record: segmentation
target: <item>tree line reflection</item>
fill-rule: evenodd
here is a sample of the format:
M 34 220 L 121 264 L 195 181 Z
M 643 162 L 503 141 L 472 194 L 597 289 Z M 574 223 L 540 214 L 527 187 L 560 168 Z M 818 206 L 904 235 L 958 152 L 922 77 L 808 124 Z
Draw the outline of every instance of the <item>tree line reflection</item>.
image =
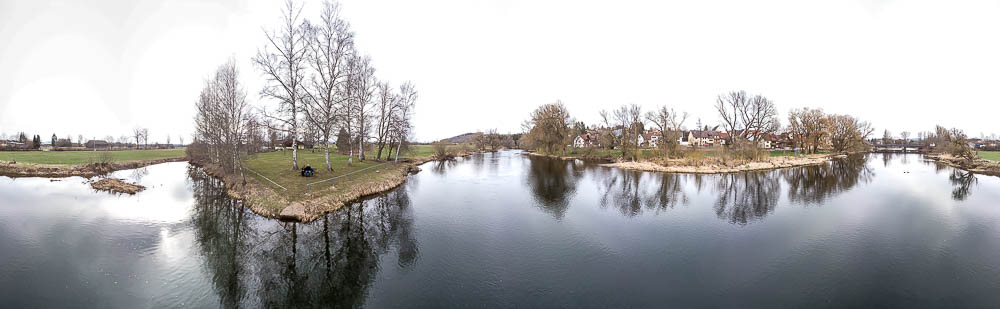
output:
M 791 201 L 806 204 L 822 204 L 828 199 L 842 192 L 848 191 L 859 184 L 871 182 L 875 175 L 868 163 L 871 158 L 867 155 L 853 155 L 842 159 L 833 160 L 826 164 L 808 167 L 787 169 L 781 170 L 781 174 L 789 187 L 788 196 Z
M 221 305 L 227 307 L 355 307 L 363 305 L 369 288 L 378 272 L 380 257 L 394 251 L 400 268 L 412 267 L 419 257 L 419 247 L 413 234 L 412 214 L 407 190 L 394 190 L 387 194 L 343 208 L 307 224 L 279 221 L 261 218 L 251 213 L 238 202 L 227 198 L 221 182 L 192 168 L 189 173 L 197 205 L 191 214 L 196 233 L 197 242 Z
M 577 162 L 542 158 L 530 158 L 526 182 L 539 206 L 559 219 L 564 215 L 583 178 L 591 178 L 597 187 L 597 202 L 601 207 L 613 209 L 625 216 L 637 216 L 648 210 L 656 213 L 689 203 L 692 194 L 707 190 L 716 196 L 712 208 L 718 217 L 731 223 L 743 225 L 761 219 L 774 212 L 782 193 L 786 192 L 792 202 L 803 204 L 821 204 L 832 197 L 870 181 L 876 176 L 869 164 L 871 157 L 867 155 L 854 155 L 816 166 L 778 170 L 712 175 L 637 172 L 613 168 L 598 167 Z M 787 191 L 782 191 L 782 182 L 787 183 Z

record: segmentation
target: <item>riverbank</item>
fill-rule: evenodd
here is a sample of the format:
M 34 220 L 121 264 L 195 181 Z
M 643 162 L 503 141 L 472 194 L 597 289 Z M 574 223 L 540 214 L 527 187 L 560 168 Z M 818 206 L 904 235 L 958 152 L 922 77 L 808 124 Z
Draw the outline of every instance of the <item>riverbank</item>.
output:
M 818 165 L 826 162 L 835 157 L 839 157 L 844 155 L 823 154 L 769 157 L 763 161 L 734 161 L 716 157 L 703 157 L 696 159 L 645 159 L 638 161 L 616 161 L 610 158 L 600 157 L 585 157 L 552 155 L 533 152 L 525 152 L 526 155 L 564 160 L 578 160 L 604 162 L 601 166 L 633 170 L 674 173 L 713 174 L 776 169 Z
M 246 184 L 239 175 L 227 175 L 216 165 L 191 162 L 191 164 L 199 167 L 209 175 L 222 180 L 225 184 L 228 197 L 242 201 L 252 212 L 265 217 L 289 221 L 310 222 L 329 212 L 336 211 L 346 205 L 362 199 L 391 191 L 406 182 L 408 175 L 418 173 L 422 164 L 437 160 L 431 157 L 423 157 L 411 159 L 403 159 L 399 162 L 370 160 L 356 163 L 353 170 L 343 167 L 337 169 L 341 174 L 331 175 L 324 171 L 316 177 L 305 178 L 295 176 L 272 179 L 251 170 L 247 171 Z M 282 165 L 278 174 L 296 174 L 297 172 L 286 168 Z M 454 154 L 455 158 L 465 157 L 477 153 L 467 151 Z M 288 179 L 303 180 L 316 182 L 306 186 L 298 182 L 289 182 Z M 333 181 L 323 181 L 328 179 L 336 177 Z
M 103 175 L 119 170 L 134 169 L 156 164 L 172 162 L 180 162 L 189 160 L 185 157 L 178 157 L 174 158 L 106 163 L 95 163 L 72 165 L 50 164 L 25 163 L 21 162 L 0 161 L 0 176 L 17 177 L 35 177 L 62 178 L 76 176 L 87 178 Z
M 1000 176 L 1000 162 L 986 160 L 979 158 L 971 161 L 953 156 L 949 154 L 927 154 L 926 157 L 931 160 L 954 168 L 960 169 L 979 174 L 995 176 Z

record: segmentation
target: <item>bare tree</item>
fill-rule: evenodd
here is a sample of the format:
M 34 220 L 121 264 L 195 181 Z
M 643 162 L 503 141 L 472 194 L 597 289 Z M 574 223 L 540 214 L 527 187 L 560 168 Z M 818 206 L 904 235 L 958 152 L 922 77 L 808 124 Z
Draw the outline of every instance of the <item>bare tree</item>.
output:
M 319 24 L 309 27 L 307 34 L 308 49 L 307 60 L 313 72 L 312 76 L 308 85 L 305 89 L 309 96 L 304 109 L 307 121 L 313 124 L 321 133 L 327 170 L 332 170 L 329 154 L 330 142 L 338 124 L 337 118 L 341 108 L 346 99 L 344 83 L 346 82 L 346 60 L 353 48 L 354 33 L 350 29 L 349 24 L 341 18 L 339 4 L 335 2 L 324 2 Z
M 78 144 L 82 146 L 84 141 L 83 140 L 84 138 L 82 134 L 77 136 L 77 144 Z
M 388 82 L 383 81 L 378 84 L 378 91 L 376 117 L 376 145 L 377 149 L 376 154 L 376 160 L 380 159 L 384 147 L 388 141 L 391 128 L 392 128 L 394 117 L 393 117 L 399 108 L 399 101 L 398 96 L 391 87 Z
M 805 148 L 814 154 L 823 142 L 828 137 L 829 127 L 829 119 L 821 109 L 801 108 L 803 109 L 794 109 L 789 112 L 789 130 L 794 140 L 798 143 L 800 148 Z
M 113 147 L 115 139 L 113 136 L 109 135 L 107 135 L 104 139 L 104 141 L 108 143 L 106 150 L 113 150 Z
M 143 137 L 143 128 L 139 127 L 134 127 L 133 130 L 133 136 L 136 141 L 136 143 L 135 148 L 138 149 Z
M 635 149 L 630 155 L 633 160 L 637 158 L 638 142 L 638 137 L 642 132 L 644 124 L 642 111 L 640 106 L 635 103 L 630 105 L 623 105 L 613 112 L 613 118 L 617 125 L 621 131 L 621 145 L 623 157 L 630 157 L 629 147 Z
M 370 57 L 366 56 L 363 57 L 353 53 L 348 59 L 348 66 L 349 70 L 348 77 L 347 89 L 346 93 L 348 97 L 347 104 L 351 106 L 345 110 L 349 128 L 353 124 L 358 151 L 358 160 L 364 160 L 364 146 L 369 134 L 368 130 L 371 120 L 370 110 L 372 105 L 372 99 L 376 89 L 377 80 L 374 75 L 375 70 L 371 63 Z
M 532 112 L 530 122 L 526 123 L 528 130 L 524 137 L 526 145 L 532 148 L 544 148 L 548 153 L 552 153 L 557 149 L 564 149 L 566 137 L 568 136 L 570 120 L 570 116 L 568 111 L 561 101 L 543 105 Z
M 760 95 L 749 96 L 745 91 L 734 91 L 724 95 L 718 95 L 716 107 L 722 122 L 722 126 L 729 134 L 729 145 L 733 145 L 738 142 L 752 139 L 756 139 L 765 134 L 772 133 L 777 130 L 779 126 L 777 109 L 772 101 Z
M 870 123 L 858 120 L 857 118 L 847 115 L 829 115 L 830 121 L 829 134 L 833 150 L 837 152 L 852 151 L 861 151 L 867 148 L 867 140 L 873 132 Z
M 282 126 L 276 127 L 291 134 L 293 151 L 292 169 L 297 170 L 297 140 L 299 133 L 299 126 L 298 119 L 304 95 L 304 83 L 306 72 L 305 64 L 308 50 L 308 40 L 306 36 L 306 26 L 300 20 L 302 6 L 296 6 L 292 0 L 288 0 L 282 12 L 282 23 L 279 30 L 270 32 L 263 31 L 269 43 L 252 59 L 255 65 L 267 79 L 267 84 L 261 91 L 261 95 L 278 101 L 279 105 L 275 115 L 268 115 L 265 108 L 264 116 L 280 122 Z
M 196 105 L 197 113 L 195 118 L 196 140 L 205 143 L 208 147 L 208 156 L 212 162 L 220 163 L 224 171 L 229 172 L 239 171 L 244 184 L 246 180 L 239 152 L 239 147 L 247 144 L 247 124 L 251 117 L 250 112 L 250 107 L 246 100 L 246 93 L 239 81 L 239 73 L 234 60 L 231 59 L 219 67 L 213 79 L 206 81 L 199 100 Z
M 649 111 L 646 115 L 646 119 L 655 125 L 661 131 L 665 150 L 663 153 L 665 157 L 672 153 L 676 152 L 684 122 L 689 117 L 686 112 L 680 114 L 671 108 L 662 106 L 654 111 Z
M 415 86 L 409 82 L 405 82 L 400 86 L 399 99 L 399 109 L 397 113 L 394 129 L 397 144 L 395 156 L 395 160 L 398 161 L 400 148 L 402 148 L 403 144 L 412 129 L 412 125 L 410 121 L 412 111 L 414 109 L 416 100 L 418 96 Z

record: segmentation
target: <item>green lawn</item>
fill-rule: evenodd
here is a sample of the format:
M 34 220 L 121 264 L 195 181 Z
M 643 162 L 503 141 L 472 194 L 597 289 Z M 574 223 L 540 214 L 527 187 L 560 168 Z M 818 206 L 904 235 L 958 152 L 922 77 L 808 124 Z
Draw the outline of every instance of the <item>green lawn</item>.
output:
M 14 161 L 28 163 L 66 165 L 73 165 L 86 164 L 99 161 L 99 155 L 108 151 L 29 151 L 25 152 L 0 152 L 0 160 L 5 161 Z M 174 149 L 144 150 L 130 150 L 110 151 L 114 162 L 137 161 L 185 157 L 184 148 L 176 148 Z
M 982 151 L 984 152 L 979 152 L 979 155 L 983 158 L 987 160 L 994 161 L 1000 161 L 1000 152 L 990 151 L 991 152 Z
M 298 164 L 300 169 L 308 165 L 316 169 L 316 174 L 312 177 L 301 177 L 300 171 L 292 169 L 292 151 L 290 150 L 261 153 L 245 161 L 246 167 L 259 174 L 248 172 L 248 177 L 255 177 L 261 182 L 293 200 L 298 200 L 307 190 L 306 184 L 343 175 L 385 163 L 375 161 L 370 159 L 359 162 L 356 157 L 350 167 L 347 163 L 348 157 L 331 150 L 330 160 L 333 171 L 327 171 L 323 152 L 319 149 L 314 150 L 307 149 L 298 151 Z M 346 187 L 350 184 L 368 180 L 389 168 L 394 167 L 390 160 L 388 164 L 375 168 L 371 168 L 354 174 L 349 178 L 339 178 L 335 181 L 338 187 Z M 400 157 L 416 158 L 429 156 L 433 149 L 428 145 L 412 145 L 410 151 L 400 153 Z M 262 175 L 288 189 L 283 190 L 260 176 Z M 314 185 L 313 190 L 330 185 L 327 183 Z M 366 152 L 366 158 L 374 158 L 374 152 Z

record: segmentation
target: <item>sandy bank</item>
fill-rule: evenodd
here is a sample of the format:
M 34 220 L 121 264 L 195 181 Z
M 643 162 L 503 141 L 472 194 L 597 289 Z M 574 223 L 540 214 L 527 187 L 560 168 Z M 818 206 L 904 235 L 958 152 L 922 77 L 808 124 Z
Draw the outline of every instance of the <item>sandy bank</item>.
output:
M 646 161 L 636 162 L 621 162 L 602 164 L 600 166 L 612 167 L 633 170 L 676 173 L 711 174 L 777 169 L 795 167 L 819 165 L 837 156 L 829 155 L 804 155 L 806 156 L 782 157 L 770 158 L 766 161 L 744 163 L 731 165 L 717 164 L 693 165 L 685 165 L 684 160 L 673 160 L 667 161 L 667 165 L 662 165 L 658 163 Z
M 58 165 L 23 163 L 16 163 L 4 161 L 0 161 L 0 176 L 17 177 L 40 177 L 57 178 L 77 176 L 89 178 L 120 170 L 133 169 L 161 163 L 187 161 L 187 158 L 179 157 L 181 158 L 174 158 L 151 160 L 107 163 L 103 164 L 99 163 L 94 163 L 82 165 Z

